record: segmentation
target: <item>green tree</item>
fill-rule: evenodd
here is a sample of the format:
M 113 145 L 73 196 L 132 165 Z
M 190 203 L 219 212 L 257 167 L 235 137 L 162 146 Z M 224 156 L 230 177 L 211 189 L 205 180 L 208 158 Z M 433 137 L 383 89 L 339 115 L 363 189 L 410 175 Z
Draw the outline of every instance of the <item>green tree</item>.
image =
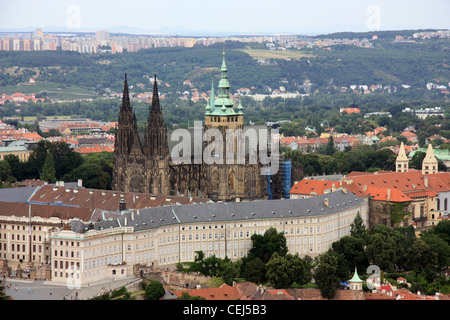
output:
M 56 182 L 55 170 L 55 166 L 53 156 L 51 152 L 48 152 L 44 163 L 42 169 L 41 180 L 46 181 L 50 183 L 52 183 Z
M 424 234 L 421 238 L 430 248 L 437 256 L 437 266 L 439 270 L 445 270 L 450 264 L 450 247 L 448 243 L 443 239 L 436 234 L 431 232 Z
M 409 168 L 418 170 L 422 170 L 422 163 L 426 155 L 426 153 L 425 152 L 417 151 L 413 156 L 409 162 Z
M 222 264 L 222 269 L 220 273 L 221 278 L 223 279 L 226 284 L 231 285 L 232 285 L 234 281 L 239 275 L 240 270 L 237 264 L 231 261 L 227 261 Z
M 350 225 L 351 226 L 350 233 L 352 237 L 363 239 L 364 243 L 367 239 L 367 230 L 364 223 L 363 219 L 362 219 L 359 211 L 358 211 L 354 219 Z
M 290 286 L 293 282 L 293 278 L 294 274 L 290 264 L 286 258 L 288 256 L 280 256 L 276 251 L 267 263 L 266 266 L 267 270 L 266 275 L 267 279 L 274 287 L 279 288 L 285 288 Z
M 159 281 L 151 281 L 147 286 L 146 284 L 145 292 L 145 296 L 147 300 L 158 300 L 164 295 L 165 291 L 164 287 L 163 286 Z
M 286 239 L 282 231 L 279 234 L 275 228 L 272 227 L 265 231 L 264 235 L 254 234 L 251 237 L 253 245 L 249 252 L 249 257 L 256 257 L 261 259 L 265 264 L 269 261 L 271 256 L 276 252 L 282 256 L 286 255 L 288 251 L 286 243 Z
M 334 155 L 334 154 L 337 150 L 334 146 L 334 139 L 332 135 L 330 135 L 329 139 L 326 145 L 325 151 L 325 155 L 330 155 L 330 156 Z
M 0 300 L 8 300 L 10 298 L 5 292 L 5 285 L 4 287 L 3 282 L 0 278 Z
M 73 151 L 67 143 L 63 142 L 51 142 L 47 140 L 40 140 L 30 156 L 24 167 L 25 169 L 25 174 L 27 178 L 40 178 L 42 172 L 41 170 L 47 156 L 48 152 L 51 152 L 54 158 L 55 174 L 57 180 L 62 178 L 66 174 L 78 167 L 83 163 L 83 159 L 80 153 Z
M 395 266 L 394 264 L 396 249 L 396 244 L 394 240 L 390 235 L 386 235 L 382 233 L 377 232 L 371 235 L 370 235 L 366 250 L 367 256 L 370 263 L 379 266 L 383 270 L 390 272 L 394 271 Z
M 424 241 L 420 239 L 417 239 L 406 252 L 407 256 L 406 255 L 407 264 L 410 269 L 420 273 L 427 270 L 431 271 L 435 271 L 438 264 L 438 258 L 436 253 L 432 251 L 429 245 Z
M 321 292 L 322 297 L 326 299 L 333 299 L 337 291 L 340 281 L 338 274 L 338 260 L 337 256 L 330 251 L 328 251 L 320 255 L 318 259 L 318 264 L 315 270 L 314 275 L 315 282 L 319 288 Z
M 260 258 L 256 257 L 248 258 L 250 257 L 245 257 L 240 260 L 242 261 L 241 268 L 241 276 L 248 281 L 256 283 L 262 283 L 266 282 L 266 272 L 267 270 L 266 265 Z
M 102 167 L 96 163 L 90 162 L 86 162 L 74 169 L 68 174 L 65 175 L 61 178 L 65 181 L 76 181 L 81 178 L 83 182 L 83 186 L 87 188 L 102 189 L 106 190 L 111 189 L 111 183 L 112 177 L 107 172 L 103 171 Z
M 441 238 L 445 241 L 450 245 L 450 220 L 442 220 L 432 229 L 427 232 L 431 232 L 435 234 Z
M 307 267 L 306 262 L 301 259 L 298 254 L 294 255 L 288 254 L 284 256 L 280 256 L 278 253 L 274 253 L 270 259 L 266 266 L 267 268 L 266 276 L 267 280 L 277 288 L 286 288 L 291 286 L 295 281 L 298 285 L 302 285 L 308 283 L 311 279 L 311 275 L 310 271 Z
M 0 186 L 4 185 L 3 184 L 3 182 L 8 182 L 10 183 L 15 181 L 15 179 L 11 174 L 11 169 L 9 163 L 5 160 L 0 160 Z
M 19 157 L 15 155 L 12 154 L 4 156 L 4 160 L 9 164 L 11 172 L 11 175 L 18 181 L 23 181 L 24 179 L 24 174 L 23 176 L 24 168 L 24 163 L 20 161 Z
M 368 263 L 367 258 L 365 254 L 365 241 L 361 238 L 357 238 L 353 236 L 345 236 L 336 241 L 332 245 L 332 250 L 336 253 L 342 256 L 347 268 L 347 273 L 353 270 L 356 265 L 360 270 L 364 270 L 368 267 Z

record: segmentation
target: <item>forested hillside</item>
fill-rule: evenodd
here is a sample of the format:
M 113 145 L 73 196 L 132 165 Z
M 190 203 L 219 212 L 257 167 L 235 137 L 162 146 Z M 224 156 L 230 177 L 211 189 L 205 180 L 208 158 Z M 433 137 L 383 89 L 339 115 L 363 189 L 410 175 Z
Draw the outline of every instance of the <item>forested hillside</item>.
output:
M 262 64 L 242 50 L 249 45 L 238 43 L 228 42 L 224 45 L 206 47 L 198 45 L 192 48 L 175 47 L 171 48 L 156 48 L 144 50 L 134 53 L 112 54 L 82 54 L 64 51 L 14 52 L 0 51 L 0 86 L 11 85 L 26 81 L 31 76 L 35 76 L 38 80 L 79 86 L 102 93 L 107 87 L 116 92 L 121 90 L 124 72 L 128 73 L 130 85 L 145 82 L 156 73 L 159 79 L 171 85 L 163 90 L 172 91 L 183 90 L 183 81 L 190 80 L 196 88 L 204 91 L 211 87 L 211 76 L 218 77 L 222 57 L 221 52 L 225 48 L 231 85 L 233 89 L 255 86 L 255 92 L 266 93 L 267 87 L 274 89 L 284 86 L 288 91 L 297 91 L 307 79 L 317 88 L 324 90 L 329 85 L 341 86 L 378 84 L 399 86 L 403 84 L 408 84 L 415 88 L 425 88 L 426 83 L 431 82 L 441 83 L 446 85 L 450 82 L 449 49 L 448 40 L 435 39 L 411 44 L 394 44 L 389 40 L 382 39 L 373 42 L 375 48 L 362 48 L 346 45 L 339 45 L 326 48 L 302 49 L 303 57 L 292 59 L 273 59 L 273 63 Z

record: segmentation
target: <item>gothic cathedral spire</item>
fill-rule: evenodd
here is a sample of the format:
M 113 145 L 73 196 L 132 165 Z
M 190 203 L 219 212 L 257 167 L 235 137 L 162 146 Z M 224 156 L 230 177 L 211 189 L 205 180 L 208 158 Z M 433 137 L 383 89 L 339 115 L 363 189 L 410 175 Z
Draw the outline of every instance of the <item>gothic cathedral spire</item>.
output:
M 137 142 L 137 124 L 136 117 L 133 111 L 130 103 L 129 90 L 127 80 L 127 74 L 125 74 L 123 94 L 122 100 L 122 104 L 120 108 L 118 123 L 115 133 L 115 152 L 122 154 L 129 154 L 134 143 Z
M 147 156 L 158 156 L 165 157 L 168 153 L 167 132 L 164 126 L 164 122 L 159 100 L 159 94 L 157 84 L 157 77 L 155 73 L 151 106 L 149 110 L 149 116 L 147 124 L 146 141 L 145 147 Z

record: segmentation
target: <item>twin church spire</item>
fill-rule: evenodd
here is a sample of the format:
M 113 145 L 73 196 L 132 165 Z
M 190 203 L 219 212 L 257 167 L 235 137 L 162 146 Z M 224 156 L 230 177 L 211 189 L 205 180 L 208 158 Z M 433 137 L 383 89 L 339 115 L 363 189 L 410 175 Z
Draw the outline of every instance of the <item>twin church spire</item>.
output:
M 167 132 L 164 124 L 162 112 L 159 101 L 159 94 L 157 84 L 157 78 L 155 73 L 154 80 L 152 100 L 149 110 L 149 115 L 146 129 L 144 135 L 143 144 L 139 139 L 137 131 L 137 122 L 135 113 L 132 108 L 130 102 L 129 89 L 127 79 L 127 74 L 125 74 L 124 85 L 121 109 L 120 107 L 118 126 L 115 135 L 115 141 L 117 152 L 123 154 L 138 153 L 142 153 L 148 156 L 166 156 L 168 153 Z

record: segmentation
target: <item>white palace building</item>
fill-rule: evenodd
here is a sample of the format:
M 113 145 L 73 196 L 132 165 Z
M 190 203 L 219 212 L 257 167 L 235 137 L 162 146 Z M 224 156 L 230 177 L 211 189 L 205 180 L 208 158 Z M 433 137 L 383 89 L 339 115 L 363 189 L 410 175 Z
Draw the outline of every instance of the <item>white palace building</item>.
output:
M 144 209 L 135 209 L 109 212 L 102 221 L 86 223 L 79 219 L 71 219 L 69 223 L 60 228 L 56 228 L 49 234 L 50 246 L 51 281 L 55 284 L 84 286 L 109 279 L 119 279 L 129 277 L 133 274 L 133 266 L 139 264 L 148 266 L 173 268 L 179 262 L 195 261 L 196 251 L 203 251 L 206 257 L 214 255 L 221 258 L 228 257 L 235 261 L 245 256 L 252 246 L 251 235 L 262 234 L 272 226 L 285 235 L 289 252 L 314 257 L 328 250 L 333 242 L 350 233 L 350 225 L 358 213 L 367 226 L 368 216 L 368 199 L 359 197 L 343 188 L 331 193 L 306 199 L 278 200 L 266 200 L 246 202 L 189 204 L 183 205 L 170 205 Z

